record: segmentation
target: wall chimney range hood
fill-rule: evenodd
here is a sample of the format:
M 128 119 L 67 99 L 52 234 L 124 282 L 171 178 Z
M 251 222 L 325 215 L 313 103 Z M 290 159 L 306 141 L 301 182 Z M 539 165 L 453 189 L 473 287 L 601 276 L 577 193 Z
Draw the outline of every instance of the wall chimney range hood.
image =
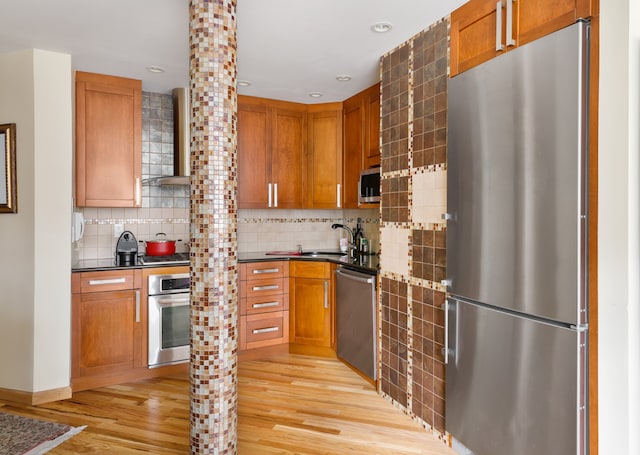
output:
M 143 181 L 144 184 L 153 185 L 190 185 L 190 121 L 189 98 L 189 92 L 187 88 L 175 88 L 172 93 L 173 97 L 174 127 L 174 175 L 170 176 L 151 177 Z

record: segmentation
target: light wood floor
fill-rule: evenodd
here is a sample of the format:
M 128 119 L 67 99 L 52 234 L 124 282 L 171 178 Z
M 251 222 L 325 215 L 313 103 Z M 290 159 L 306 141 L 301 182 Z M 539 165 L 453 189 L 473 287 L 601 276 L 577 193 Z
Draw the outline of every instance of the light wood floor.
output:
M 266 360 L 240 362 L 239 372 L 239 397 L 238 454 L 394 454 L 456 455 L 453 451 L 377 394 L 371 385 L 337 360 L 294 355 L 282 355 Z M 38 406 L 22 406 L 0 402 L 0 409 L 6 412 L 79 426 L 87 425 L 86 429 L 49 453 L 53 455 L 84 454 L 184 454 L 189 452 L 189 392 L 188 377 L 149 380 L 76 393 L 72 399 Z

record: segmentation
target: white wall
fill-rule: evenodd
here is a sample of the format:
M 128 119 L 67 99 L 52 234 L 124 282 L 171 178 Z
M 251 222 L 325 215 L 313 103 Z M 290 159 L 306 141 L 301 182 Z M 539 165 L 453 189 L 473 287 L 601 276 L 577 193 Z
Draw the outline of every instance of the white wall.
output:
M 68 387 L 70 374 L 70 222 L 72 186 L 72 77 L 70 56 L 38 50 L 28 50 L 0 56 L 0 123 L 16 123 L 18 214 L 0 214 L 0 276 L 2 291 L 0 302 L 0 382 L 0 388 L 32 392 Z
M 599 165 L 598 261 L 599 383 L 599 445 L 601 454 L 617 453 L 624 454 L 636 453 L 640 444 L 640 400 L 639 396 L 640 378 L 639 370 L 640 358 L 640 264 L 640 200 L 639 196 L 640 164 L 638 157 L 640 121 L 639 113 L 640 9 L 636 0 L 601 0 L 599 116 Z

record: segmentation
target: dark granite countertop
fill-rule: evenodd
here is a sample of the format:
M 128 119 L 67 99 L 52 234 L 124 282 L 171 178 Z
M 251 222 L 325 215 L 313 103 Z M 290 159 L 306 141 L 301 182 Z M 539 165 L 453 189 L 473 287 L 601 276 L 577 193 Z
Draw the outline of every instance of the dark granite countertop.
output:
M 282 254 L 276 255 L 265 252 L 247 252 L 238 254 L 238 262 L 245 262 L 292 260 L 315 261 L 321 260 L 331 262 L 345 266 L 368 273 L 376 274 L 379 269 L 379 260 L 378 256 L 374 254 L 361 256 L 357 258 L 351 258 L 346 255 L 340 255 L 338 251 L 326 250 L 322 250 L 315 253 L 307 252 L 304 256 L 295 254 Z M 72 265 L 72 272 L 95 271 L 120 270 L 135 268 L 144 268 L 189 265 L 188 263 L 178 263 L 169 265 L 147 264 L 139 264 L 135 266 L 116 266 L 114 257 L 105 259 L 85 260 L 78 261 Z
M 305 255 L 291 254 L 267 254 L 267 252 L 251 252 L 239 253 L 238 261 L 240 262 L 274 261 L 279 260 L 327 261 L 346 266 L 366 273 L 377 274 L 379 270 L 379 258 L 376 254 L 362 255 L 357 258 L 352 258 L 346 255 L 339 254 L 339 251 L 325 250 L 324 249 L 317 252 L 305 252 Z

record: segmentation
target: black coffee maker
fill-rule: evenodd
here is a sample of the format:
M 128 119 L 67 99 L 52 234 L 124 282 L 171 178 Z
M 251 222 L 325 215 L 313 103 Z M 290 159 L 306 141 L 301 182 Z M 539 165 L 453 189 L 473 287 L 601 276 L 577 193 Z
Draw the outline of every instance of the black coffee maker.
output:
M 115 256 L 116 266 L 133 266 L 137 265 L 138 249 L 138 243 L 132 232 L 128 231 L 124 231 L 119 238 L 116 247 Z

